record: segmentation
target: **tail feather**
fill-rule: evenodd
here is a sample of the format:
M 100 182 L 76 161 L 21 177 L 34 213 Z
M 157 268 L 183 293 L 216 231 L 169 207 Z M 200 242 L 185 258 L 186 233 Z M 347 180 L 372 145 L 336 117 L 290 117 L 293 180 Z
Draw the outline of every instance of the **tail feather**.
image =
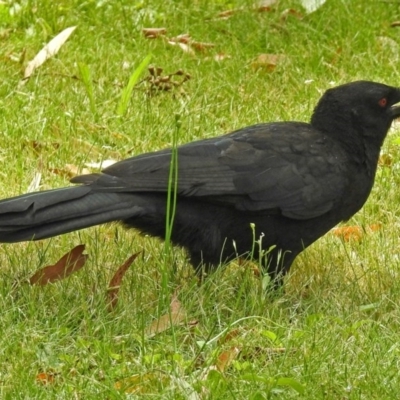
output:
M 0 242 L 10 243 L 28 240 L 39 240 L 108 222 L 125 219 L 140 214 L 144 208 L 134 202 L 139 197 L 128 193 L 94 192 L 90 186 L 77 186 L 28 194 L 0 201 Z

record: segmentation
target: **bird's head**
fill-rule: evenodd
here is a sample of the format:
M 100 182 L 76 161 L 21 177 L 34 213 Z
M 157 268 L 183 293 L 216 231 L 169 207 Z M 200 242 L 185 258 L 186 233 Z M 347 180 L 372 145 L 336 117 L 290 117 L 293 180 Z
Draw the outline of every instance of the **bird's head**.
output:
M 327 90 L 318 103 L 314 111 L 311 121 L 313 126 L 327 133 L 332 137 L 337 136 L 342 141 L 367 140 L 375 143 L 381 145 L 391 125 L 392 121 L 400 116 L 400 105 L 396 104 L 400 102 L 400 88 L 392 87 L 384 84 L 368 81 L 357 81 L 349 83 Z

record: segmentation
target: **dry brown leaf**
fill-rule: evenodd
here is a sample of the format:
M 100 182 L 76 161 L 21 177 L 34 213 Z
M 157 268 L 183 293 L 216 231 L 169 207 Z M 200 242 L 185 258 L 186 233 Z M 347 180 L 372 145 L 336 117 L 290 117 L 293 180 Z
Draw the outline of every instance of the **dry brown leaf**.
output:
M 232 362 L 236 359 L 240 352 L 240 349 L 237 347 L 231 347 L 230 349 L 222 352 L 218 357 L 216 364 L 217 369 L 222 373 L 230 366 Z
M 157 372 L 151 372 L 144 374 L 138 374 L 121 380 L 115 383 L 114 386 L 117 390 L 121 390 L 129 394 L 146 394 L 153 392 L 155 387 L 163 387 L 167 386 L 170 382 L 170 378 L 166 375 L 156 371 Z
M 218 342 L 221 345 L 226 343 L 230 341 L 239 335 L 241 331 L 237 328 L 238 329 L 233 329 L 233 330 L 228 332 L 226 335 L 222 336 Z
M 281 20 L 285 20 L 290 16 L 292 16 L 300 20 L 303 19 L 303 15 L 298 11 L 294 9 L 285 9 L 281 14 Z
M 30 279 L 30 284 L 32 285 L 36 284 L 42 286 L 55 281 L 64 279 L 73 273 L 77 271 L 83 267 L 88 257 L 86 254 L 82 254 L 85 248 L 85 245 L 78 245 L 69 252 L 64 255 L 56 264 L 47 266 L 41 269 L 34 274 Z
M 204 52 L 205 51 L 208 49 L 215 47 L 215 44 L 211 43 L 199 42 L 194 41 L 190 41 L 190 46 L 196 50 Z
M 388 167 L 392 166 L 393 162 L 393 159 L 391 155 L 387 154 L 381 154 L 378 162 L 380 166 L 384 166 Z
M 181 34 L 175 37 L 167 39 L 170 40 L 168 41 L 179 43 L 183 43 L 187 44 L 192 40 L 189 34 L 185 33 L 186 34 Z
M 332 233 L 336 236 L 343 239 L 345 241 L 360 241 L 365 233 L 361 226 L 345 226 L 343 227 L 337 227 L 332 229 Z M 366 227 L 366 232 L 375 232 L 381 229 L 382 225 L 380 223 L 376 223 L 370 225 Z
M 278 64 L 282 62 L 285 57 L 284 55 L 276 54 L 260 54 L 256 59 L 251 62 L 251 65 L 252 69 L 256 70 L 260 69 L 264 70 L 268 72 L 272 72 L 276 67 Z
M 394 21 L 389 25 L 392 27 L 399 27 L 400 25 L 400 21 Z
M 172 297 L 170 305 L 170 312 L 162 316 L 158 319 L 152 322 L 146 329 L 146 336 L 151 337 L 157 334 L 165 331 L 174 326 L 178 325 L 186 319 L 186 312 L 179 301 L 177 297 L 177 293 L 175 292 Z
M 167 30 L 166 28 L 144 28 L 143 27 L 142 32 L 146 38 L 151 39 L 153 39 L 162 36 L 166 34 Z
M 169 44 L 171 45 L 180 47 L 184 52 L 189 54 L 191 55 L 195 55 L 195 53 L 194 51 L 188 44 L 179 42 L 168 41 Z
M 139 252 L 134 254 L 125 261 L 118 269 L 111 280 L 107 292 L 107 302 L 109 311 L 112 311 L 116 307 L 118 300 L 118 294 L 122 280 L 126 272 L 133 262 L 137 257 L 141 253 Z
M 76 25 L 65 29 L 44 46 L 39 52 L 27 65 L 24 72 L 24 76 L 23 80 L 25 81 L 32 75 L 35 70 L 42 65 L 45 61 L 53 56 L 58 53 L 63 44 L 67 41 L 69 37 L 76 28 Z
M 220 19 L 222 20 L 227 19 L 236 14 L 239 12 L 243 11 L 243 8 L 236 8 L 238 9 L 234 9 L 228 10 L 218 13 L 215 19 Z
M 43 372 L 36 375 L 36 380 L 37 382 L 45 385 L 54 383 L 55 378 L 55 374 L 53 373 L 47 373 Z
M 357 226 L 347 226 L 345 227 L 338 227 L 333 229 L 332 231 L 334 235 L 341 238 L 345 241 L 349 241 L 353 240 L 360 241 L 363 235 L 363 231 L 361 227 Z

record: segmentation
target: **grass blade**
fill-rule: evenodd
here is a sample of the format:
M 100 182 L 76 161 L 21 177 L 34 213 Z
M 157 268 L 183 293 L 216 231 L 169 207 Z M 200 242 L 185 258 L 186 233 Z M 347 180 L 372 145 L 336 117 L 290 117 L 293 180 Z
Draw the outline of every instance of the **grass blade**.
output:
M 117 109 L 117 114 L 121 116 L 125 115 L 133 89 L 142 73 L 148 65 L 151 59 L 151 54 L 149 54 L 134 71 L 131 76 L 127 85 L 122 91 L 120 100 Z

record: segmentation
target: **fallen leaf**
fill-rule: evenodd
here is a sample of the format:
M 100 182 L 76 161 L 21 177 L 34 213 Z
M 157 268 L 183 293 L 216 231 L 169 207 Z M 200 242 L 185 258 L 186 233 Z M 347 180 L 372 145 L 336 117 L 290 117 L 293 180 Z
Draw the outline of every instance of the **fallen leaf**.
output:
M 115 383 L 114 386 L 117 390 L 121 390 L 128 394 L 148 394 L 153 392 L 156 388 L 163 389 L 170 384 L 170 377 L 160 372 L 150 372 L 145 374 L 137 374 L 127 378 L 121 380 Z
M 36 375 L 36 380 L 37 382 L 45 385 L 54 383 L 55 378 L 55 374 L 53 373 L 47 373 L 43 372 Z
M 190 46 L 196 50 L 200 51 L 204 51 L 211 48 L 215 47 L 216 46 L 212 43 L 209 43 L 192 41 L 190 42 Z
M 218 340 L 218 344 L 222 345 L 223 344 L 228 342 L 239 335 L 241 331 L 237 328 L 238 329 L 232 329 L 234 330 L 230 331 L 225 335 L 220 338 L 220 340 Z
M 163 332 L 167 330 L 173 326 L 178 325 L 186 319 L 186 312 L 183 308 L 177 297 L 177 293 L 175 292 L 172 297 L 170 305 L 170 312 L 162 316 L 158 319 L 154 321 L 147 327 L 145 332 L 147 337 L 152 337 L 159 333 Z
M 236 359 L 240 352 L 240 349 L 237 347 L 231 347 L 230 349 L 222 352 L 218 357 L 216 364 L 217 369 L 222 373 L 230 366 L 232 362 Z
M 393 27 L 399 27 L 400 25 L 400 21 L 395 21 L 391 23 L 390 26 Z
M 159 37 L 165 34 L 166 34 L 167 30 L 166 28 L 144 28 L 143 27 L 142 32 L 146 38 L 151 39 Z
M 278 54 L 260 54 L 256 59 L 251 62 L 251 67 L 255 70 L 262 69 L 267 71 L 268 72 L 272 72 L 276 67 L 284 58 L 285 56 Z
M 109 311 L 112 311 L 116 307 L 118 300 L 118 294 L 122 280 L 126 272 L 133 262 L 137 257 L 141 253 L 139 252 L 134 254 L 125 261 L 118 269 L 111 280 L 107 292 L 107 302 Z
M 303 19 L 303 15 L 298 11 L 294 9 L 285 9 L 281 14 L 281 20 L 285 20 L 290 16 L 292 16 L 300 20 Z
M 333 229 L 332 231 L 334 235 L 341 238 L 345 241 L 349 241 L 354 240 L 358 241 L 362 238 L 363 232 L 362 228 L 358 226 L 348 226 L 344 227 L 338 227 Z
M 337 227 L 332 229 L 332 233 L 336 236 L 341 238 L 345 241 L 360 241 L 365 233 L 361 226 L 345 226 L 343 227 Z M 375 232 L 381 229 L 382 225 L 380 223 L 376 223 L 370 225 L 366 227 L 366 232 Z
M 34 274 L 30 279 L 30 284 L 33 285 L 35 284 L 43 286 L 47 284 L 58 280 L 62 280 L 83 267 L 88 257 L 86 254 L 82 254 L 85 248 L 85 245 L 78 245 L 70 251 L 63 256 L 56 264 L 47 266 L 41 269 Z
M 172 42 L 179 43 L 183 43 L 187 44 L 192 40 L 189 34 L 185 33 L 186 34 L 181 34 L 175 37 L 169 38 L 168 40 Z
M 217 14 L 216 19 L 227 19 L 236 14 L 239 12 L 243 11 L 243 9 L 241 8 L 236 8 L 238 9 L 234 9 L 223 11 Z
M 69 37 L 76 28 L 76 25 L 65 29 L 55 37 L 41 49 L 37 55 L 28 63 L 25 69 L 23 81 L 25 81 L 32 75 L 35 70 L 42 65 L 45 61 L 53 56 L 58 53 L 63 44 L 67 41 Z
M 392 166 L 393 162 L 393 159 L 391 155 L 387 154 L 381 154 L 379 158 L 378 163 L 380 166 L 384 166 L 388 167 Z
M 187 44 L 179 42 L 168 41 L 169 44 L 171 45 L 180 47 L 185 53 L 187 53 L 191 55 L 195 55 L 195 53 L 193 49 Z

